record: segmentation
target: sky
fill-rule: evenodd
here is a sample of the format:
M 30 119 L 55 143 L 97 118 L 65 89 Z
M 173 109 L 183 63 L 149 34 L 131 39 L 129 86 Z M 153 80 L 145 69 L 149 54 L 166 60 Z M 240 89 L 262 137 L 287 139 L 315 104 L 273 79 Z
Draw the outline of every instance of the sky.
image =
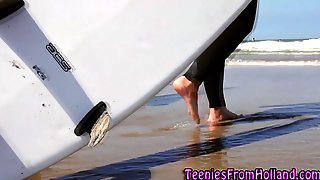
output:
M 256 40 L 263 39 L 299 39 L 320 38 L 320 0 L 259 0 L 258 13 L 256 19 L 255 27 L 252 33 L 247 37 L 250 39 L 255 38 Z

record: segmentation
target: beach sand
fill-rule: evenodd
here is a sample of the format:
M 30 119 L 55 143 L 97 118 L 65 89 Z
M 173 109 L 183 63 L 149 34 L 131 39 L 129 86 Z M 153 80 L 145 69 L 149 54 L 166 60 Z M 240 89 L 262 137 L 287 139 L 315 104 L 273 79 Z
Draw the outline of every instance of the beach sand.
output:
M 280 170 L 297 168 L 297 170 L 306 169 L 316 169 L 320 167 L 320 143 L 318 143 L 320 118 L 320 72 L 319 67 L 303 66 L 227 66 L 225 76 L 225 95 L 228 107 L 234 112 L 245 115 L 259 113 L 255 121 L 240 121 L 230 125 L 207 128 L 205 120 L 208 109 L 207 102 L 203 87 L 200 90 L 199 105 L 202 121 L 200 126 L 195 125 L 188 116 L 184 102 L 172 89 L 172 84 L 166 87 L 157 96 L 115 128 L 109 132 L 103 144 L 91 149 L 86 147 L 60 162 L 41 172 L 42 179 L 105 179 L 182 179 L 186 177 L 183 171 L 185 167 L 210 170 L 211 168 L 224 170 L 228 168 L 243 169 L 253 169 L 257 167 L 268 168 L 274 167 Z

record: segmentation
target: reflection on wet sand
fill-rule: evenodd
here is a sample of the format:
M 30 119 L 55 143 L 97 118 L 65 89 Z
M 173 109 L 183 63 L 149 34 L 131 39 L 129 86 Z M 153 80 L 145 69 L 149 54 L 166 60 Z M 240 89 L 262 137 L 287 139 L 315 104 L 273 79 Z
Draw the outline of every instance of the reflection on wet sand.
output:
M 307 118 L 302 114 L 298 117 L 305 117 L 303 118 L 293 119 L 291 118 L 287 119 L 285 123 L 276 123 L 273 125 L 266 128 L 260 128 L 232 135 L 226 135 L 230 126 L 223 126 L 211 127 L 203 126 L 192 130 L 191 136 L 191 140 L 188 145 L 175 148 L 164 151 L 119 162 L 95 168 L 90 170 L 80 172 L 60 178 L 57 179 L 65 179 L 74 178 L 83 179 L 120 178 L 149 179 L 151 178 L 151 168 L 177 162 L 182 161 L 180 172 L 186 167 L 190 167 L 196 169 L 209 169 L 213 168 L 218 169 L 229 167 L 229 160 L 233 160 L 228 154 L 228 150 L 234 148 L 243 146 L 269 139 L 301 131 L 318 126 L 320 124 L 318 116 L 314 116 L 319 113 L 316 111 L 312 112 L 316 112 L 313 117 L 310 111 Z M 279 113 L 282 117 L 284 113 Z M 278 107 L 275 111 L 279 111 Z
M 211 126 L 203 128 L 204 132 L 200 127 L 193 131 L 190 142 L 195 145 L 189 150 L 189 157 L 183 164 L 183 169 L 187 167 L 194 168 L 195 170 L 208 169 L 214 168 L 217 169 L 228 166 L 228 158 L 227 151 L 224 151 L 225 148 L 223 142 L 223 136 L 225 132 L 228 127 L 226 126 Z M 210 152 L 216 152 L 214 153 L 208 153 Z
M 190 123 L 183 101 L 171 93 L 158 96 L 132 116 L 112 132 L 106 144 L 93 150 L 84 149 L 70 157 L 63 162 L 51 167 L 49 171 L 43 171 L 42 176 L 47 178 L 62 179 L 70 179 L 74 178 L 87 180 L 110 179 L 182 179 L 184 175 L 183 170 L 186 166 L 195 169 L 226 169 L 230 167 L 238 169 L 253 169 L 257 167 L 267 168 L 274 167 L 281 169 L 290 169 L 294 167 L 298 169 L 317 169 L 320 165 L 319 143 L 317 143 L 319 135 L 320 121 L 320 86 L 315 84 L 320 71 L 316 68 L 253 68 L 240 68 L 230 72 L 226 78 L 231 80 L 229 87 L 235 87 L 226 91 L 227 98 L 234 101 L 229 101 L 229 105 L 239 112 L 245 114 L 251 114 L 251 116 L 240 120 L 224 123 L 216 127 L 209 127 L 205 125 L 195 126 Z M 206 109 L 208 104 L 200 102 L 200 109 Z M 294 89 L 289 82 L 300 83 Z M 246 102 L 245 106 L 239 102 Z M 240 76 L 247 78 L 236 78 Z M 162 96 L 165 100 L 161 101 Z M 257 94 L 249 94 L 253 92 Z

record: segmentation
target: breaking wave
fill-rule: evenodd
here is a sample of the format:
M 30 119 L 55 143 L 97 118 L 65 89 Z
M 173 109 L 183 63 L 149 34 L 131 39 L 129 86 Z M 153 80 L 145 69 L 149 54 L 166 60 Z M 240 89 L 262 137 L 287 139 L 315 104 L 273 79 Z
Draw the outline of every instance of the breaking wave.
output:
M 301 53 L 315 53 L 320 54 L 320 38 L 316 39 L 296 40 L 289 41 L 287 40 L 280 41 L 282 40 L 270 40 L 251 42 L 244 42 L 240 44 L 237 48 L 238 51 L 249 52 L 285 52 L 290 53 L 288 52 Z
M 227 65 L 230 66 L 320 66 L 320 60 L 314 61 L 270 61 L 248 60 L 250 61 L 242 60 L 229 60 L 231 61 L 227 61 Z
M 292 40 L 271 40 L 243 42 L 237 48 L 227 60 L 227 65 L 244 65 L 248 66 L 252 65 L 259 66 L 320 66 L 320 38 L 316 39 Z

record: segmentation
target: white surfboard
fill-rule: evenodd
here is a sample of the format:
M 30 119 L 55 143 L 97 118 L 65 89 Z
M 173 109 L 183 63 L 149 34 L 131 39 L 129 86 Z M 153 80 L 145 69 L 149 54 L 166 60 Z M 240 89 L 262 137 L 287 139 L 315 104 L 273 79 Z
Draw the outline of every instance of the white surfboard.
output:
M 240 13 L 252 0 L 187 0 L 183 1 L 175 0 L 162 0 L 158 1 L 140 0 L 70 0 L 66 1 L 58 0 L 27 0 L 26 5 L 0 21 L 0 166 L 0 179 L 23 179 L 51 165 L 73 153 L 88 144 L 89 138 L 88 132 L 77 136 L 74 132 L 75 128 L 90 110 L 101 101 L 108 105 L 107 109 L 110 119 L 108 130 L 113 128 L 145 103 L 178 75 L 216 39 L 221 33 Z

